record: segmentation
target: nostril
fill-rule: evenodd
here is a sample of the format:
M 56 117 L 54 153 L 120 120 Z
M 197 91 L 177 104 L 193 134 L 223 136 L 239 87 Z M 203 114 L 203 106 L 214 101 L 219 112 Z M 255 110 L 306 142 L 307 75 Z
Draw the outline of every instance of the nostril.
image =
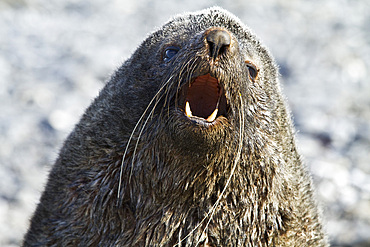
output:
M 206 37 L 210 52 L 210 56 L 214 59 L 215 59 L 221 54 L 225 52 L 230 45 L 231 41 L 231 39 L 230 35 L 227 31 L 219 29 L 216 29 L 209 32 Z

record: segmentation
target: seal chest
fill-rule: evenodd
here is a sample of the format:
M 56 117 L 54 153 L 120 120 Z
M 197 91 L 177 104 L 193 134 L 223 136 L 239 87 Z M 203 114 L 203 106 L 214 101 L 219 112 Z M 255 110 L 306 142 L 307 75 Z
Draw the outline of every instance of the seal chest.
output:
M 293 127 L 279 85 L 277 67 L 272 56 L 253 33 L 236 17 L 221 8 L 212 8 L 201 11 L 177 16 L 147 37 L 131 57 L 117 70 L 98 96 L 87 110 L 66 141 L 50 174 L 49 179 L 24 240 L 24 246 L 42 245 L 47 246 L 327 246 L 326 239 L 313 195 L 311 180 L 296 150 Z

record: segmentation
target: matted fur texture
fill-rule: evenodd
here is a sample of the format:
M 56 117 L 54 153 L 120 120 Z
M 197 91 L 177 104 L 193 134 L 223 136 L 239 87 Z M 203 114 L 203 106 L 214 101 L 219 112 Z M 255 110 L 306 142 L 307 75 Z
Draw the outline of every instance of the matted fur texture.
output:
M 277 67 L 271 55 L 254 34 L 236 17 L 221 8 L 212 8 L 201 11 L 177 16 L 149 36 L 134 53 L 115 73 L 86 112 L 66 141 L 50 174 L 49 179 L 24 241 L 24 246 L 327 246 L 327 241 L 323 232 L 309 176 L 296 149 L 293 128 L 287 108 L 279 86 Z M 185 103 L 189 88 L 197 83 L 195 79 L 205 75 L 211 76 L 212 90 L 219 92 L 220 110 L 215 121 L 207 121 L 201 117 L 186 116 Z M 229 34 L 229 43 L 221 47 L 219 57 L 210 55 L 211 44 L 209 34 L 214 29 Z

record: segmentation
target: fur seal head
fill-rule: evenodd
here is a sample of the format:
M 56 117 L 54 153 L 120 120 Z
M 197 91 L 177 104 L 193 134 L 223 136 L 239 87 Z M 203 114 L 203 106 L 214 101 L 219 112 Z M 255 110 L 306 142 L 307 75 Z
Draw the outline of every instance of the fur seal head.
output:
M 153 94 L 141 102 L 146 102 L 152 117 L 161 119 L 161 124 L 155 127 L 166 129 L 165 134 L 170 134 L 173 144 L 183 151 L 191 151 L 203 156 L 207 150 L 213 152 L 225 145 L 225 141 L 229 140 L 228 145 L 233 145 L 233 139 L 237 139 L 242 128 L 240 124 L 243 115 L 245 123 L 250 127 L 248 133 L 254 145 L 262 142 L 256 134 L 257 128 L 271 128 L 267 125 L 270 121 L 268 112 L 273 112 L 273 108 L 268 105 L 269 91 L 277 91 L 277 70 L 273 60 L 266 48 L 262 46 L 254 34 L 234 16 L 218 8 L 213 8 L 203 12 L 192 13 L 177 17 L 152 34 L 139 48 L 128 63 L 127 67 L 135 66 L 134 72 L 132 83 L 147 89 L 149 83 L 153 89 Z

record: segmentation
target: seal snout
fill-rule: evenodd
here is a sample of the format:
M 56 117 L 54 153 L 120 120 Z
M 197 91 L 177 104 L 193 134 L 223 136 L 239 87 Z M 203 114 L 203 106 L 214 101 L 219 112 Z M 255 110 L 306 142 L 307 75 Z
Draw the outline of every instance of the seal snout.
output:
M 215 120 L 219 117 L 227 118 L 228 105 L 227 102 L 224 87 L 223 89 L 224 82 L 220 83 L 219 79 L 220 71 L 216 72 L 219 65 L 218 63 L 230 50 L 232 43 L 232 37 L 230 33 L 223 28 L 217 27 L 213 27 L 205 31 L 204 38 L 205 51 L 208 50 L 209 58 L 205 59 L 205 66 L 202 67 L 202 72 L 198 71 L 198 76 L 194 77 L 182 87 L 180 94 L 182 96 L 180 99 L 180 109 L 185 115 L 187 117 L 197 123 L 205 124 L 212 123 L 217 123 Z
M 226 52 L 231 43 L 231 38 L 230 34 L 226 31 L 222 29 L 218 28 L 216 28 L 209 31 L 206 35 L 206 39 L 209 49 L 210 53 L 210 57 L 214 59 L 215 60 L 221 55 Z

